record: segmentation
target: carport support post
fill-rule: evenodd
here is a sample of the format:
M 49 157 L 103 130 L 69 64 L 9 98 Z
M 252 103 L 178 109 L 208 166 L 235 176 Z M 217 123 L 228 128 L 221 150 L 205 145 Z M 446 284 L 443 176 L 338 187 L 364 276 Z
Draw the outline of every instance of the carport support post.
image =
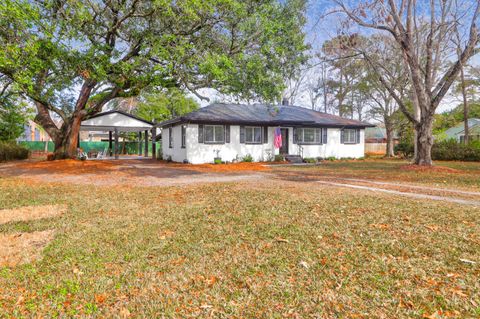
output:
M 109 131 L 109 155 L 111 158 L 113 151 L 112 145 L 113 143 L 112 139 L 113 139 L 112 135 L 112 131 Z
M 151 141 L 152 139 L 152 159 L 156 159 L 156 129 L 154 126 L 151 131 L 152 136 Z
M 144 148 L 145 146 L 145 151 L 144 156 L 147 157 L 148 157 L 148 130 L 145 130 L 144 135 L 145 143 Z
M 118 130 L 119 129 L 115 128 L 115 145 L 114 149 L 115 159 L 118 159 L 119 157 L 118 151 L 118 147 L 119 137 Z
M 142 131 L 138 132 L 138 155 L 141 156 L 142 154 L 142 132 L 140 132 Z

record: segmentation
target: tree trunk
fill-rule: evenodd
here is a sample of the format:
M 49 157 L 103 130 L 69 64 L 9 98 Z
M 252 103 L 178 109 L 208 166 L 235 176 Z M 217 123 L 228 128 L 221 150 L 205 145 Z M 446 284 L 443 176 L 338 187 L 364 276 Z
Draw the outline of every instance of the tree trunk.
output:
M 386 153 L 385 157 L 390 158 L 390 157 L 394 157 L 394 134 L 392 125 L 389 123 L 385 123 L 386 129 Z
M 464 73 L 463 65 L 461 65 L 460 68 L 460 74 L 461 86 L 463 101 L 463 105 L 464 125 L 464 143 L 467 144 L 469 143 L 469 137 L 468 116 L 468 112 L 469 114 L 466 89 Z
M 59 159 L 74 158 L 77 156 L 78 136 L 79 135 L 82 118 L 79 114 L 74 114 L 70 120 L 70 123 L 64 123 L 61 128 L 61 133 L 57 137 L 53 139 L 55 144 L 54 157 L 55 159 Z
M 417 152 L 416 153 L 414 163 L 418 165 L 432 166 L 431 150 L 433 145 L 433 136 L 432 132 L 433 124 L 433 117 L 425 117 L 419 124 L 415 125 L 416 138 L 415 143 Z

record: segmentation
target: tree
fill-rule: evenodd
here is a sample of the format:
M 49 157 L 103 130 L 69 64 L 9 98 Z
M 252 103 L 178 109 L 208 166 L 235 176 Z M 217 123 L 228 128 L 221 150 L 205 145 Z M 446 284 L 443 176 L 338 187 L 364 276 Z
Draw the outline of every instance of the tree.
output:
M 373 117 L 384 124 L 386 132 L 386 157 L 390 157 L 394 156 L 394 130 L 402 119 L 399 113 L 399 105 L 391 95 L 383 83 L 380 81 L 375 69 L 370 68 L 366 80 L 370 88 L 368 93 L 373 104 L 369 112 Z M 385 66 L 382 75 L 383 81 L 391 87 L 398 87 L 398 94 L 402 101 L 408 101 L 408 90 L 410 85 L 408 75 L 405 71 L 403 59 L 396 54 L 396 50 L 392 49 L 394 40 L 384 35 L 374 35 L 369 37 L 367 45 L 373 58 L 380 64 Z
M 36 107 L 35 121 L 45 129 L 55 143 L 55 158 L 71 157 L 75 155 L 81 121 L 101 111 L 104 105 L 113 99 L 133 97 L 146 87 L 173 88 L 187 89 L 203 99 L 198 90 L 207 87 L 248 98 L 278 99 L 282 90 L 283 73 L 295 69 L 302 58 L 305 47 L 303 40 L 304 0 L 277 1 L 273 0 L 222 1 L 216 0 L 194 1 L 101 0 L 97 1 L 41 0 L 4 0 L 0 5 L 0 73 L 8 77 Z M 62 120 L 61 128 L 55 125 L 54 117 Z
M 24 126 L 27 120 L 26 111 L 26 106 L 20 97 L 12 87 L 12 82 L 8 81 L 4 76 L 0 76 L 0 141 L 12 141 L 21 136 L 24 131 Z
M 145 93 L 140 96 L 138 105 L 134 111 L 136 115 L 149 121 L 156 122 L 164 121 L 193 111 L 199 109 L 199 105 L 193 98 L 185 96 L 185 93 L 175 88 L 172 89 Z
M 396 101 L 407 118 L 413 123 L 416 133 L 415 143 L 416 147 L 415 164 L 424 165 L 432 165 L 431 150 L 433 143 L 433 136 L 432 131 L 435 112 L 439 104 L 447 93 L 460 72 L 461 66 L 466 64 L 470 58 L 480 50 L 478 46 L 479 40 L 477 24 L 480 8 L 480 1 L 468 1 L 460 3 L 455 0 L 432 0 L 427 3 L 414 0 L 363 0 L 353 8 L 347 6 L 346 1 L 335 0 L 339 10 L 346 15 L 349 21 L 363 28 L 372 29 L 387 34 L 395 40 L 393 48 L 403 60 L 407 68 L 412 86 L 412 95 L 415 112 L 409 111 L 406 103 L 399 94 L 398 87 L 392 87 L 385 80 L 383 76 L 387 71 L 384 66 L 374 60 L 368 50 L 363 50 L 362 55 L 375 71 L 382 83 Z M 456 27 L 469 35 L 465 39 L 461 39 L 461 48 L 457 57 L 453 58 L 457 50 L 450 45 Z M 454 63 L 443 71 L 441 68 L 449 57 Z

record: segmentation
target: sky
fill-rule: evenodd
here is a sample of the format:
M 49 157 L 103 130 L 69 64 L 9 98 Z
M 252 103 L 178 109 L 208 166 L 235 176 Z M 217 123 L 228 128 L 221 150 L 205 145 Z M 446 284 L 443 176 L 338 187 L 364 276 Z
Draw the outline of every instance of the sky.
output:
M 340 17 L 339 15 L 324 15 L 328 10 L 333 8 L 333 1 L 329 0 L 313 0 L 308 3 L 307 10 L 307 22 L 305 28 L 306 40 L 312 47 L 312 52 L 319 51 L 324 41 L 334 37 L 338 34 Z M 440 105 L 437 109 L 437 114 L 451 109 L 457 106 L 461 101 L 459 96 L 447 95 L 442 101 Z M 304 93 L 302 98 L 301 94 L 296 100 L 296 104 L 299 106 L 310 107 L 310 100 Z M 218 99 L 222 100 L 222 96 L 215 93 L 215 91 L 206 89 L 201 92 L 207 95 L 213 100 Z M 469 62 L 474 65 L 480 65 L 480 55 L 477 55 Z M 206 101 L 199 101 L 203 107 L 211 103 L 212 102 Z M 359 32 L 366 32 L 366 30 L 356 27 Z M 351 4 L 355 6 L 356 0 L 350 0 Z M 471 0 L 463 0 L 467 2 Z

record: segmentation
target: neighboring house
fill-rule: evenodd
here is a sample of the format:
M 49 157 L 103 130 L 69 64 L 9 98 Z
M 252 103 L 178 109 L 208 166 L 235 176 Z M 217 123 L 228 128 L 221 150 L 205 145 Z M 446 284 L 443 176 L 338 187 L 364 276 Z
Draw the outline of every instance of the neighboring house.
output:
M 156 126 L 162 127 L 162 146 L 163 158 L 178 162 L 187 162 L 195 164 L 213 162 L 217 154 L 224 161 L 240 160 L 247 155 L 251 155 L 255 161 L 262 161 L 272 159 L 274 155 L 279 154 L 299 156 L 305 158 L 320 157 L 324 158 L 331 157 L 341 158 L 345 157 L 358 158 L 364 156 L 364 128 L 374 126 L 367 123 L 342 118 L 334 115 L 323 113 L 300 107 L 288 106 L 270 106 L 258 104 L 252 105 L 226 104 L 213 104 L 182 116 L 161 123 Z M 282 145 L 280 149 L 274 148 L 274 132 L 276 128 L 280 128 L 282 137 Z
M 49 141 L 50 139 L 49 135 L 43 129 L 43 128 L 36 123 L 31 120 L 28 120 L 27 124 L 25 124 L 24 128 L 24 132 L 20 138 L 17 139 L 20 141 Z
M 445 131 L 446 139 L 454 139 L 458 142 L 463 143 L 465 135 L 464 130 L 464 122 L 462 122 L 457 125 Z M 476 140 L 480 140 L 480 118 L 472 118 L 468 120 L 469 133 L 470 141 Z
M 365 153 L 386 154 L 386 148 L 387 140 L 386 131 L 385 127 L 376 126 L 374 127 L 367 127 L 365 130 Z M 398 143 L 399 139 L 395 131 L 394 134 L 394 145 Z

